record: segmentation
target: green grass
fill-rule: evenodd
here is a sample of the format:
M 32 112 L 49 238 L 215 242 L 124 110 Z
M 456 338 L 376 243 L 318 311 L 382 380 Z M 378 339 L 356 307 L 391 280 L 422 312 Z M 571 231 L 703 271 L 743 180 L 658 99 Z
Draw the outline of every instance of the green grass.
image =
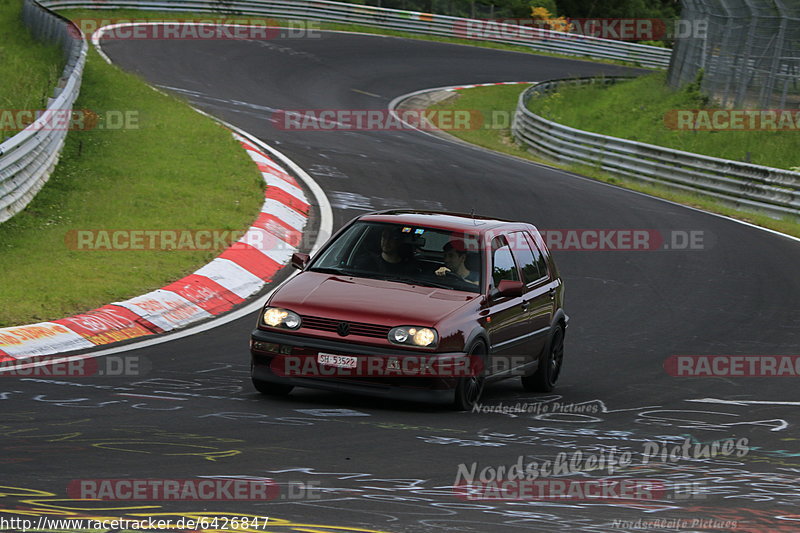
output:
M 44 44 L 34 39 L 21 21 L 22 0 L 0 0 L 0 112 L 12 110 L 35 110 L 45 108 L 65 64 L 64 56 L 57 46 Z M 0 133 L 0 143 L 18 132 L 2 129 Z
M 658 72 L 611 86 L 564 87 L 558 93 L 529 100 L 529 108 L 541 116 L 559 123 L 584 130 L 685 151 L 738 161 L 748 161 L 755 164 L 785 169 L 800 167 L 800 134 L 795 131 L 698 131 L 678 130 L 667 127 L 665 120 L 671 110 L 712 108 L 707 99 L 694 90 L 692 84 L 681 90 L 673 90 L 666 85 L 666 73 Z
M 70 249 L 65 240 L 70 230 L 93 229 L 243 229 L 253 222 L 263 201 L 264 182 L 255 165 L 227 130 L 189 108 L 185 103 L 152 90 L 141 80 L 106 63 L 91 49 L 76 107 L 94 110 L 107 119 L 112 113 L 133 113 L 139 129 L 96 129 L 70 132 L 57 170 L 26 210 L 0 225 L 0 327 L 60 318 L 153 290 L 196 270 L 219 253 L 220 249 L 201 251 L 81 251 Z
M 462 140 L 481 146 L 517 156 L 522 156 L 526 153 L 524 149 L 513 141 L 510 130 L 510 122 L 520 93 L 525 89 L 528 85 L 500 85 L 502 86 L 482 87 L 456 91 L 452 98 L 440 104 L 431 106 L 427 109 L 437 110 L 470 111 L 469 127 L 446 130 L 448 133 Z
M 560 168 L 602 181 L 673 201 L 732 217 L 794 236 L 800 237 L 800 219 L 788 217 L 778 220 L 763 214 L 735 209 L 719 202 L 696 195 L 676 192 L 663 187 L 653 186 L 608 173 L 591 166 L 558 164 L 534 155 L 513 140 L 506 117 L 513 115 L 519 95 L 527 86 L 502 86 L 482 87 L 460 90 L 454 98 L 429 108 L 441 110 L 477 110 L 485 117 L 491 117 L 494 111 L 499 120 L 487 120 L 484 128 L 451 130 L 447 132 L 460 139 L 486 148 Z M 603 103 L 591 98 L 585 98 L 585 101 L 597 105 L 599 109 L 591 112 L 600 114 L 604 112 Z

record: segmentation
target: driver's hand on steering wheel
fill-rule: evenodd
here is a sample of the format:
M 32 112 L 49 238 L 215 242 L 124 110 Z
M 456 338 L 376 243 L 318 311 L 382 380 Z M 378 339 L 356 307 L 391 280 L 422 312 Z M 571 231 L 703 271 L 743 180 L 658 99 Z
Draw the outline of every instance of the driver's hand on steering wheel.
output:
M 436 276 L 444 276 L 451 272 L 451 270 L 445 266 L 442 266 L 435 271 Z

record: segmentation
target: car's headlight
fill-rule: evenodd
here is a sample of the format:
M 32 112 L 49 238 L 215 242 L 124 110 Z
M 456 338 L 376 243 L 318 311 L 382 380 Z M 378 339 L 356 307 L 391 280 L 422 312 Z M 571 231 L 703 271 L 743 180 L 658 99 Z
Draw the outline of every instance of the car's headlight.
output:
M 302 321 L 299 315 L 287 309 L 272 307 L 268 307 L 263 311 L 262 320 L 265 325 L 273 327 L 284 327 L 290 329 L 298 329 L 300 326 Z
M 434 347 L 438 342 L 438 333 L 433 329 L 424 327 L 410 326 L 402 326 L 391 329 L 388 335 L 388 340 L 393 343 L 410 345 L 424 347 Z

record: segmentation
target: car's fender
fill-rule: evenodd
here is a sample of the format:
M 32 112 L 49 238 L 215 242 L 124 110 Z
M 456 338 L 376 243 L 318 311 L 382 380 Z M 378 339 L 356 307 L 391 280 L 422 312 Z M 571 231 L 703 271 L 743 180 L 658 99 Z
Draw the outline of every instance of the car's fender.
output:
M 476 326 L 470 333 L 466 338 L 464 345 L 464 352 L 467 353 L 477 340 L 482 340 L 487 349 L 489 353 L 491 350 L 491 345 L 489 339 L 488 332 L 484 328 L 480 326 Z
M 569 317 L 562 308 L 556 309 L 556 311 L 551 322 L 551 337 L 555 327 L 559 327 L 563 322 L 563 327 L 565 331 L 568 326 L 569 321 Z

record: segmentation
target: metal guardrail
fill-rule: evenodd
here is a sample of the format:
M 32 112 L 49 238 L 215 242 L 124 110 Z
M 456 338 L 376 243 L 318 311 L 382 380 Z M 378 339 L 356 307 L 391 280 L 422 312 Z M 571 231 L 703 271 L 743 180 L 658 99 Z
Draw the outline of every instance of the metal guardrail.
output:
M 583 78 L 543 82 L 526 89 L 519 97 L 512 130 L 515 138 L 527 145 L 531 151 L 557 161 L 583 164 L 628 177 L 682 191 L 695 193 L 733 205 L 765 212 L 773 216 L 800 215 L 800 173 L 706 156 L 584 131 L 562 125 L 539 116 L 528 109 L 527 104 L 530 98 L 555 91 L 564 84 L 585 85 L 599 82 L 609 84 L 628 78 Z
M 25 0 L 23 11 L 24 22 L 37 38 L 61 45 L 66 57 L 66 65 L 52 97 L 41 116 L 21 132 L 0 144 L 0 222 L 7 220 L 26 206 L 46 182 L 57 162 L 66 137 L 68 128 L 61 125 L 53 127 L 56 122 L 62 122 L 63 114 L 69 116 L 80 89 L 81 78 L 88 48 L 86 41 L 80 37 L 80 31 L 67 20 L 47 10 L 33 0 Z
M 282 0 L 170 0 L 156 1 L 122 0 L 43 0 L 42 5 L 52 9 L 135 9 L 161 11 L 175 11 L 226 14 L 365 25 L 407 32 L 441 36 L 467 38 L 471 35 L 478 35 L 474 39 L 527 47 L 540 51 L 598 59 L 625 61 L 651 68 L 668 68 L 671 54 L 670 49 L 510 24 L 496 24 L 489 30 L 484 21 L 441 15 L 319 0 L 300 1 Z M 488 32 L 498 33 L 498 38 L 489 38 Z

